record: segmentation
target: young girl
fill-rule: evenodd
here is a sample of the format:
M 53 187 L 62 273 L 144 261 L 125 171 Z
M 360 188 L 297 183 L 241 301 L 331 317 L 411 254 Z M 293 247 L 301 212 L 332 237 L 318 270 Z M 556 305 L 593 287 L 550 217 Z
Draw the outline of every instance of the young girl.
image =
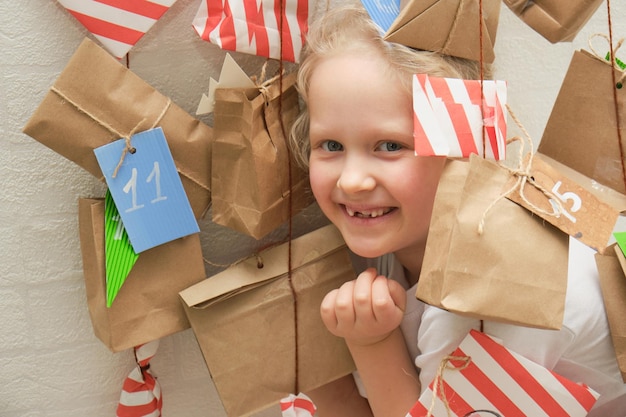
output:
M 306 108 L 294 127 L 292 137 L 303 164 L 308 164 L 312 190 L 322 211 L 341 232 L 348 246 L 365 263 L 357 279 L 328 294 L 322 303 L 321 312 L 325 324 L 332 333 L 345 339 L 355 362 L 368 402 L 355 395 L 355 381 L 349 376 L 309 394 L 317 405 L 319 416 L 405 416 L 418 399 L 422 388 L 430 383 L 442 358 L 454 350 L 471 328 L 479 328 L 479 322 L 428 306 L 416 300 L 414 287 L 419 277 L 437 184 L 446 162 L 444 157 L 415 157 L 413 147 L 412 74 L 421 73 L 442 77 L 477 79 L 481 76 L 477 63 L 412 49 L 384 41 L 364 10 L 356 6 L 334 9 L 311 26 L 301 60 L 298 84 Z M 485 332 L 501 339 L 507 347 L 561 373 L 565 377 L 586 383 L 603 395 L 593 416 L 626 416 L 626 391 L 620 377 L 595 274 L 585 274 L 570 280 L 564 325 L 562 331 L 546 331 L 496 323 L 485 323 Z

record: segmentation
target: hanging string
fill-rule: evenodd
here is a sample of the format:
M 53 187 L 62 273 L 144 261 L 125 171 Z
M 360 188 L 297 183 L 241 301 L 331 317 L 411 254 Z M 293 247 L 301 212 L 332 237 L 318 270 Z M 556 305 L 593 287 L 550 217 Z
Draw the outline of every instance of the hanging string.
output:
M 293 197 L 292 158 L 291 151 L 288 139 L 288 134 L 285 128 L 283 120 L 283 110 L 282 106 L 283 100 L 283 74 L 284 70 L 283 55 L 283 28 L 285 17 L 285 0 L 280 0 L 279 39 L 279 80 L 278 113 L 281 131 L 286 144 L 288 167 L 288 186 L 289 190 L 288 201 L 288 280 L 293 298 L 294 326 L 294 338 L 295 350 L 294 354 L 295 358 L 294 363 L 295 374 L 294 389 L 294 393 L 299 393 L 299 371 L 298 366 L 299 362 L 298 347 L 298 315 L 297 296 L 292 278 L 292 248 L 293 224 L 292 220 L 293 214 Z
M 617 89 L 622 87 L 621 81 L 618 88 L 614 67 L 615 63 L 615 50 L 613 47 L 613 37 L 611 13 L 610 0 L 606 1 L 607 6 L 609 41 L 609 54 L 611 66 L 612 85 L 611 87 L 613 95 L 614 106 L 618 141 L 620 154 L 620 160 L 622 168 L 623 181 L 626 189 L 626 165 L 624 161 L 625 152 L 621 134 L 620 118 L 619 105 L 617 93 Z
M 485 116 L 484 103 L 484 61 L 483 38 L 483 4 L 482 0 L 479 0 L 479 63 L 481 94 L 481 117 L 484 125 Z M 482 132 L 483 158 L 487 157 L 486 156 L 486 144 L 485 129 L 483 125 Z

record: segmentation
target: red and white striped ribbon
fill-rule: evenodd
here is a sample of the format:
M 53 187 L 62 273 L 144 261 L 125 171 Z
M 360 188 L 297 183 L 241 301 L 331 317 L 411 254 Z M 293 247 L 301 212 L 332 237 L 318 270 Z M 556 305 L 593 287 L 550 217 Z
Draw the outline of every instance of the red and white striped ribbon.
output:
M 160 386 L 157 380 L 152 374 L 149 369 L 149 362 L 155 354 L 157 350 L 159 342 L 156 340 L 139 346 L 134 348 L 137 365 L 130 373 L 124 382 L 116 415 L 116 417 L 160 417 L 162 408 L 162 398 Z
M 465 416 L 480 417 L 500 416 L 513 417 L 582 417 L 587 415 L 599 396 L 596 392 L 585 385 L 575 383 L 509 350 L 486 334 L 473 330 L 451 355 L 446 368 L 421 396 L 419 400 L 406 417 L 423 417 L 429 415 L 435 417 Z M 433 388 L 442 386 L 444 390 L 437 388 L 437 398 L 433 400 Z M 437 384 L 440 377 L 444 384 Z M 458 358 L 470 358 L 465 361 Z
M 506 136 L 506 82 L 495 80 L 484 80 L 481 93 L 481 81 L 433 77 L 423 74 L 415 74 L 413 81 L 413 99 L 415 150 L 417 155 L 428 156 L 439 155 L 466 158 L 473 153 L 490 159 L 505 160 Z M 484 102 L 481 108 L 481 94 Z
M 304 38 L 308 29 L 309 0 L 203 0 L 193 21 L 193 26 L 201 38 L 218 46 L 223 49 L 293 62 L 297 62 L 304 42 Z M 280 35 L 281 21 L 281 1 L 283 5 L 282 36 Z
M 282 399 L 280 402 L 282 417 L 313 417 L 316 411 L 316 407 L 310 398 L 302 393 L 301 393 L 297 395 L 291 394 L 287 397 Z
M 108 51 L 118 58 L 122 58 L 170 7 L 177 0 L 58 0 L 67 10 L 97 38 Z

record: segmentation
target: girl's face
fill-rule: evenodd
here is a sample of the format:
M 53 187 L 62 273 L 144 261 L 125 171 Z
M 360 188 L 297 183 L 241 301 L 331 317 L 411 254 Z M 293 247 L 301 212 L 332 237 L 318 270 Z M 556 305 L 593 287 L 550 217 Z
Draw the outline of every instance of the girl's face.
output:
M 311 76 L 309 87 L 309 99 L 311 152 L 309 169 L 312 190 L 324 214 L 338 227 L 350 249 L 360 256 L 372 258 L 392 251 L 406 268 L 420 268 L 436 189 L 445 161 L 444 157 L 418 157 L 414 156 L 412 98 L 379 56 L 346 54 L 321 61 Z

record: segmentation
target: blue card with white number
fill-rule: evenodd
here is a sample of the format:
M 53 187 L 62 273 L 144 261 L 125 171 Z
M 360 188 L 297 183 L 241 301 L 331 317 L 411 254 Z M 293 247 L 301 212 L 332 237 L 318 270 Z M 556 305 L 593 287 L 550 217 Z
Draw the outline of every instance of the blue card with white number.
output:
M 160 127 L 132 135 L 130 143 L 135 152 L 125 152 L 127 145 L 125 140 L 121 139 L 94 149 L 95 154 L 134 250 L 138 253 L 181 237 L 200 232 L 198 225 L 183 187 L 164 134 Z

